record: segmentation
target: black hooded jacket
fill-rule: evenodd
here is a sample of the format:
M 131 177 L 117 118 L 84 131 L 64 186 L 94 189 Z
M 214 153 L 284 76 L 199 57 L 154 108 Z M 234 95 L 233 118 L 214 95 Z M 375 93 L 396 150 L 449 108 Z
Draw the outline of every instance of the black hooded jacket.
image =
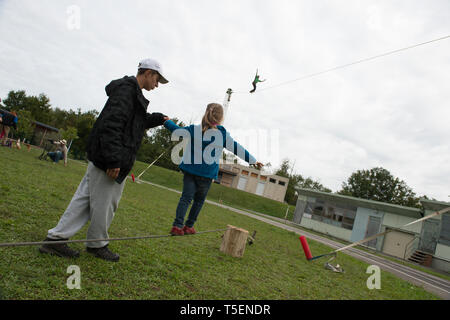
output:
M 109 97 L 103 109 L 91 130 L 87 145 L 87 155 L 89 160 L 93 162 L 95 166 L 105 171 L 114 168 L 121 168 L 115 182 L 122 183 L 131 170 L 134 164 L 137 152 L 140 146 L 146 130 L 163 124 L 165 115 L 158 113 L 147 113 L 147 107 L 149 102 L 143 95 L 136 78 L 133 76 L 127 76 L 113 81 L 105 87 L 106 92 Z

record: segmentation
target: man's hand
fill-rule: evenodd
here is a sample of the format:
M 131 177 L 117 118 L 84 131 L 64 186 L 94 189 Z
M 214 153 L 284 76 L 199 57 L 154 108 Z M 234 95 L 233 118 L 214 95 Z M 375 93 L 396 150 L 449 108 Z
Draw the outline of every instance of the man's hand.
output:
M 110 168 L 112 169 L 107 169 L 106 172 L 107 176 L 108 176 L 114 180 L 118 177 L 120 170 L 120 168 Z

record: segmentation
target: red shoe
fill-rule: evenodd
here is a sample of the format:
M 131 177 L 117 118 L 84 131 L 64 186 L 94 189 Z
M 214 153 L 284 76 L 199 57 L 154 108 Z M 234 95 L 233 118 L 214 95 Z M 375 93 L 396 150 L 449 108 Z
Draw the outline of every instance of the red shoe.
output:
M 184 226 L 182 232 L 183 230 L 184 234 L 195 234 L 196 232 L 196 231 L 192 226 L 191 228 L 186 226 L 186 225 Z
M 180 236 L 184 235 L 184 233 L 183 229 L 179 228 L 180 227 L 173 226 L 170 232 L 170 234 L 176 236 Z

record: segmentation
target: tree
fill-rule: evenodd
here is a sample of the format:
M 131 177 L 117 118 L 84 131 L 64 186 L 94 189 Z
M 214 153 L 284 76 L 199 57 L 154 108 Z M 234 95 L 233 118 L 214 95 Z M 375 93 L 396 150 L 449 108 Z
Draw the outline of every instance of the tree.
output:
M 67 125 L 76 128 L 78 138 L 72 142 L 71 151 L 75 159 L 86 159 L 86 148 L 90 132 L 96 120 L 98 115 L 98 111 L 94 110 L 82 113 L 80 109 L 78 109 L 78 113 L 76 114 L 72 111 L 68 114 L 71 118 L 73 115 L 73 123 L 67 122 Z M 68 129 L 68 127 L 65 128 Z
M 178 165 L 173 162 L 171 156 L 171 150 L 178 142 L 171 141 L 171 132 L 164 127 L 157 127 L 149 130 L 148 134 L 144 138 L 137 155 L 136 159 L 147 163 L 151 163 L 163 153 L 164 153 L 161 157 L 156 164 L 162 167 L 173 170 L 178 170 Z M 179 121 L 177 118 L 172 119 L 172 121 L 181 127 L 183 127 L 184 123 Z
M 284 177 L 289 178 L 289 181 L 284 200 L 290 204 L 295 205 L 297 200 L 296 191 L 294 190 L 298 187 L 303 188 L 307 188 L 316 190 L 324 192 L 332 192 L 331 190 L 323 186 L 320 182 L 316 181 L 309 177 L 305 178 L 299 174 L 292 174 L 293 168 L 291 164 L 289 159 L 284 159 L 281 164 L 279 168 L 275 173 L 276 175 Z
M 411 207 L 420 207 L 419 199 L 409 186 L 407 186 L 405 182 L 395 177 L 386 169 L 380 167 L 376 167 L 369 170 L 359 170 L 355 172 L 349 177 L 347 181 L 342 184 L 342 189 L 338 193 L 343 195 L 347 195 L 360 198 L 384 202 Z
M 7 98 L 3 101 L 5 108 L 9 111 L 29 111 L 31 114 L 31 118 L 37 121 L 42 122 L 48 124 L 50 120 L 51 116 L 50 117 L 51 110 L 50 99 L 46 95 L 42 93 L 38 96 L 27 96 L 24 90 L 18 91 L 9 91 Z
M 32 117 L 30 111 L 22 110 L 21 110 L 17 112 L 17 116 L 19 120 L 17 124 L 17 128 L 15 132 L 18 138 L 19 138 L 23 141 L 25 139 L 29 142 L 33 138 L 34 132 L 34 126 Z
M 68 144 L 70 141 L 77 140 L 75 139 L 79 138 L 77 134 L 77 129 L 74 127 L 68 126 L 67 129 L 61 129 L 60 132 L 61 138 L 66 140 Z

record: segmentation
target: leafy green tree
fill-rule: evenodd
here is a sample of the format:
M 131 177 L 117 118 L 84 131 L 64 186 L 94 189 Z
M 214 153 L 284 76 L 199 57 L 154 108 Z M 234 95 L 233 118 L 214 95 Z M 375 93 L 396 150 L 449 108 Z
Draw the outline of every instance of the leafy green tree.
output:
M 30 142 L 33 137 L 34 131 L 34 122 L 30 111 L 22 110 L 21 110 L 17 112 L 17 116 L 19 120 L 17 124 L 17 128 L 15 131 L 15 135 L 23 141 L 25 139 Z
M 342 188 L 338 193 L 343 195 L 347 195 L 360 198 L 384 202 L 411 207 L 420 207 L 419 199 L 409 186 L 407 186 L 405 182 L 394 176 L 387 170 L 381 167 L 376 167 L 369 170 L 358 170 L 351 175 L 346 182 L 342 183 Z
M 18 91 L 9 91 L 7 98 L 3 100 L 5 107 L 8 111 L 29 111 L 31 114 L 31 118 L 37 121 L 42 122 L 48 124 L 50 120 L 50 116 L 51 110 L 50 99 L 46 95 L 42 93 L 38 96 L 27 96 L 24 90 Z
M 306 178 L 299 174 L 292 174 L 293 168 L 289 159 L 283 159 L 283 160 L 279 168 L 274 174 L 284 177 L 289 178 L 289 182 L 286 193 L 285 197 L 285 201 L 290 204 L 295 205 L 297 200 L 297 197 L 295 188 L 299 187 L 312 189 L 324 192 L 333 192 L 324 186 L 319 182 L 314 180 L 310 177 Z
M 76 140 L 78 137 L 77 133 L 77 129 L 74 127 L 68 126 L 67 129 L 61 129 L 60 132 L 61 138 L 66 140 L 68 144 L 71 141 Z
M 142 144 L 138 152 L 137 156 L 137 160 L 149 163 L 153 162 L 157 158 L 162 154 L 161 158 L 157 161 L 156 165 L 169 169 L 174 170 L 178 170 L 178 165 L 172 162 L 171 156 L 172 148 L 179 142 L 171 141 L 171 132 L 164 127 L 160 127 L 149 129 L 147 136 L 143 140 Z M 170 119 L 183 128 L 184 123 L 179 121 L 178 119 L 174 118 L 175 119 Z
M 73 121 L 67 121 L 68 125 L 76 128 L 78 138 L 72 142 L 71 153 L 75 159 L 86 159 L 86 148 L 90 132 L 97 118 L 98 114 L 97 110 L 93 110 L 86 112 L 82 113 L 80 109 L 78 109 L 78 113 L 69 113 L 69 117 L 73 117 Z

